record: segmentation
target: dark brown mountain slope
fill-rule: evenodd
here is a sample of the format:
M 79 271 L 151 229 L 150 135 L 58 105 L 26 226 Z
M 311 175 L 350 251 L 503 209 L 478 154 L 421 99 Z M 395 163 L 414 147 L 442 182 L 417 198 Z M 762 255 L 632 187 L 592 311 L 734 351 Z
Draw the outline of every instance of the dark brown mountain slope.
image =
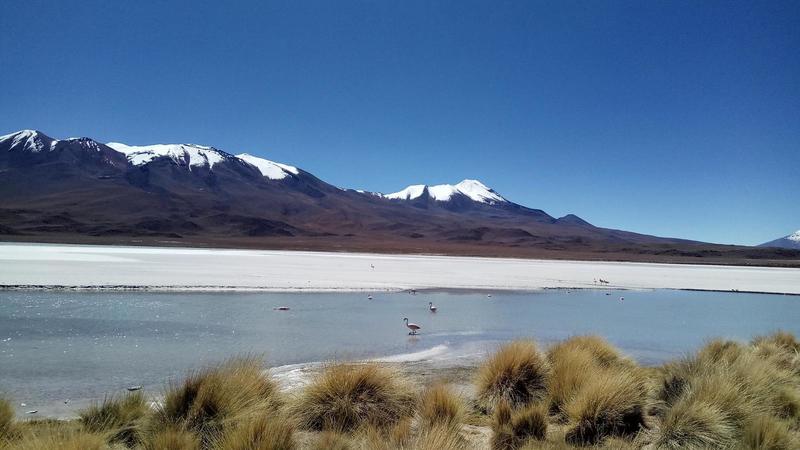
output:
M 37 131 L 24 131 L 0 137 L 0 240 L 18 241 L 174 245 L 434 253 L 496 256 L 791 265 L 799 264 L 800 251 L 707 244 L 595 227 L 573 214 L 557 219 L 541 211 L 513 203 L 476 181 L 467 180 L 454 186 L 413 187 L 390 196 L 339 189 L 300 169 L 244 155 L 238 157 L 213 148 L 190 145 L 130 147 L 119 144 L 102 144 L 87 138 L 55 140 Z

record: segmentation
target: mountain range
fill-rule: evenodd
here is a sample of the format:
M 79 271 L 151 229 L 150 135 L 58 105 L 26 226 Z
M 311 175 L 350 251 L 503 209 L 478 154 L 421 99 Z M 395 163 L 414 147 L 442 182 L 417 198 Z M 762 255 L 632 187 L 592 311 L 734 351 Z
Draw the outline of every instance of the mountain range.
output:
M 794 265 L 800 257 L 800 250 L 719 245 L 597 227 L 573 214 L 555 218 L 543 211 L 516 204 L 477 180 L 465 180 L 453 185 L 411 185 L 395 193 L 385 194 L 336 187 L 299 168 L 243 153 L 234 154 L 212 147 L 189 144 L 128 145 L 114 142 L 102 143 L 89 138 L 54 139 L 39 131 L 25 130 L 0 137 L 0 240 L 25 241 L 171 245 L 425 253 L 496 256 L 661 261 L 748 263 Z
M 793 233 L 777 239 L 759 245 L 759 247 L 775 247 L 791 249 L 800 249 L 800 230 Z

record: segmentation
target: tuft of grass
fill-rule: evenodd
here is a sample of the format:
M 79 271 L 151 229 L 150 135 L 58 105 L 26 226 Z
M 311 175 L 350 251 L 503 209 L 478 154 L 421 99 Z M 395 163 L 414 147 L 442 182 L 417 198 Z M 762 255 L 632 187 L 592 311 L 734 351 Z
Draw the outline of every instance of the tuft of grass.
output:
M 506 402 L 502 402 L 495 408 L 494 419 L 492 425 L 492 437 L 490 443 L 492 450 L 517 450 L 533 440 L 539 441 L 545 439 L 547 432 L 547 406 L 543 402 L 525 406 L 513 411 Z
M 791 333 L 780 330 L 768 336 L 761 336 L 754 338 L 752 342 L 754 346 L 765 343 L 771 343 L 783 349 L 788 352 L 796 353 L 800 353 L 800 341 Z
M 691 379 L 696 375 L 698 362 L 695 358 L 685 358 L 680 360 L 668 362 L 657 370 L 656 394 L 655 395 L 656 404 L 654 414 L 662 418 L 665 415 L 667 410 L 673 406 L 681 397 L 685 392 Z
M 421 430 L 410 444 L 405 448 L 409 450 L 465 450 L 469 447 L 467 441 L 461 436 L 457 427 L 440 424 Z
M 142 446 L 143 450 L 200 450 L 200 442 L 197 436 L 186 430 L 171 427 L 159 431 L 152 435 L 146 437 L 143 441 Z
M 460 434 L 458 427 L 438 424 L 433 426 L 420 429 L 416 435 L 408 436 L 408 440 L 400 441 L 384 434 L 384 430 L 374 427 L 369 427 L 361 433 L 360 444 L 360 449 L 369 450 L 468 450 L 468 442 Z
M 261 414 L 266 415 L 272 413 L 281 403 L 278 393 L 277 385 L 264 373 L 261 362 L 252 356 L 227 360 L 218 366 L 212 367 L 190 374 L 180 385 L 170 387 L 164 397 L 163 403 L 158 410 L 151 426 L 155 428 L 173 426 L 181 427 L 198 434 L 204 446 L 224 432 L 226 426 L 239 420 Z
M 649 405 L 649 389 L 647 379 L 635 368 L 620 367 L 606 369 L 597 373 L 589 380 L 582 387 L 565 406 L 572 426 L 566 434 L 566 441 L 575 445 L 595 445 L 610 436 L 630 437 L 646 426 L 645 416 Z
M 107 397 L 101 403 L 93 405 L 81 411 L 79 415 L 82 424 L 86 430 L 92 433 L 109 433 L 111 442 L 119 442 L 129 447 L 136 445 L 139 441 L 139 434 L 144 418 L 151 411 L 142 392 L 136 392 L 125 395 L 121 398 Z
M 244 421 L 227 430 L 212 447 L 217 450 L 293 450 L 297 447 L 294 436 L 294 429 L 286 420 L 277 418 L 268 418 L 264 415 Z
M 746 348 L 741 344 L 735 341 L 720 339 L 713 339 L 705 344 L 698 352 L 696 358 L 700 364 L 716 364 L 722 362 L 730 364 L 734 362 L 740 357 L 746 353 Z
M 565 357 L 565 355 L 576 351 L 584 351 L 589 353 L 592 357 L 595 363 L 602 367 L 621 366 L 633 366 L 632 361 L 622 355 L 621 352 L 602 337 L 593 335 L 587 335 L 585 336 L 574 336 L 558 343 L 550 347 L 547 353 L 548 359 L 552 362 L 561 358 Z
M 7 448 L 10 450 L 108 450 L 107 435 L 87 432 L 69 424 L 45 424 L 30 430 Z
M 758 416 L 752 420 L 745 426 L 744 432 L 737 450 L 792 450 L 800 448 L 800 441 L 793 434 L 790 427 L 787 423 L 768 416 Z
M 734 446 L 742 434 L 744 425 L 755 417 L 763 415 L 773 416 L 781 414 L 787 406 L 779 393 L 785 392 L 782 373 L 767 362 L 751 354 L 744 354 L 730 364 L 720 361 L 715 364 L 703 363 L 689 379 L 683 393 L 665 413 L 656 441 L 656 448 L 672 449 L 685 448 L 724 448 Z
M 362 426 L 386 427 L 413 413 L 416 397 L 413 389 L 405 377 L 394 371 L 374 363 L 366 364 L 335 364 L 328 367 L 321 373 L 301 392 L 293 409 L 293 414 L 303 428 L 317 430 L 351 431 Z
M 15 414 L 14 409 L 6 398 L 0 398 L 0 444 L 7 441 L 14 439 L 19 436 L 19 429 L 15 422 Z
M 489 413 L 499 402 L 504 401 L 514 408 L 541 400 L 547 395 L 547 384 L 550 373 L 550 365 L 546 358 L 542 355 L 533 341 L 515 341 L 503 346 L 482 365 L 478 370 L 476 381 L 477 395 L 477 401 L 480 408 Z
M 753 354 L 756 356 L 769 362 L 779 369 L 787 371 L 800 380 L 800 353 L 789 351 L 784 347 L 769 341 L 763 341 L 753 345 Z
M 664 420 L 654 444 L 654 448 L 667 450 L 724 448 L 728 446 L 735 440 L 737 433 L 737 426 L 725 413 L 720 407 L 706 403 L 681 401 L 674 406 Z
M 575 348 L 568 351 L 562 350 L 551 355 L 550 363 L 552 368 L 551 375 L 548 381 L 548 390 L 550 402 L 550 411 L 563 420 L 567 419 L 564 406 L 581 388 L 587 381 L 595 377 L 598 371 L 602 370 L 591 353 L 585 349 Z
M 328 431 L 326 432 L 320 433 L 319 437 L 312 443 L 310 450 L 355 450 L 354 444 L 348 436 L 334 432 Z
M 465 412 L 462 399 L 447 386 L 443 384 L 435 384 L 424 392 L 421 398 L 418 408 L 419 423 L 423 426 L 448 425 L 455 426 L 463 422 Z
M 790 372 L 783 370 L 771 361 L 760 358 L 751 353 L 740 357 L 734 364 L 718 366 L 708 370 L 716 370 L 740 386 L 740 392 L 738 402 L 739 408 L 746 408 L 745 412 L 748 416 L 767 415 L 794 420 L 800 419 L 800 392 L 797 381 Z M 742 416 L 739 423 L 743 423 L 746 417 Z

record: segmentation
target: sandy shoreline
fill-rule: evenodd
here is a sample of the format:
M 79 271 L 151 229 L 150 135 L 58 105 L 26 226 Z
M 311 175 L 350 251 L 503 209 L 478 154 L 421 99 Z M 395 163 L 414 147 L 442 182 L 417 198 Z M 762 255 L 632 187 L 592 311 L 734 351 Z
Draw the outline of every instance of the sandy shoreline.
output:
M 800 269 L 787 268 L 550 260 L 533 260 L 471 257 L 312 252 L 69 245 L 63 244 L 20 244 L 0 243 L 0 287 L 19 289 L 136 289 L 165 290 L 319 292 L 355 291 L 392 291 L 410 289 L 527 290 L 556 288 L 678 289 L 800 294 Z M 609 280 L 609 284 L 598 284 L 597 279 Z

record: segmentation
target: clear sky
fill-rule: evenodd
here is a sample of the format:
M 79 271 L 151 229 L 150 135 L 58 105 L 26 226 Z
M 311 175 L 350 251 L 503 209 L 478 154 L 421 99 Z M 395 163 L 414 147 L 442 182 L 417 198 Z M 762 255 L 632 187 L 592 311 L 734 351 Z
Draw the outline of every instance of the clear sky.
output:
M 413 183 L 454 183 L 466 178 L 479 179 L 513 201 L 559 216 L 572 212 L 597 225 L 653 234 L 725 243 L 755 244 L 780 237 L 800 228 L 800 1 L 464 1 L 166 1 L 54 1 L 4 0 L 0 10 L 0 134 L 31 127 L 58 138 L 81 136 L 133 144 L 188 142 L 211 145 L 233 153 L 246 152 L 299 166 L 341 187 L 393 192 Z

